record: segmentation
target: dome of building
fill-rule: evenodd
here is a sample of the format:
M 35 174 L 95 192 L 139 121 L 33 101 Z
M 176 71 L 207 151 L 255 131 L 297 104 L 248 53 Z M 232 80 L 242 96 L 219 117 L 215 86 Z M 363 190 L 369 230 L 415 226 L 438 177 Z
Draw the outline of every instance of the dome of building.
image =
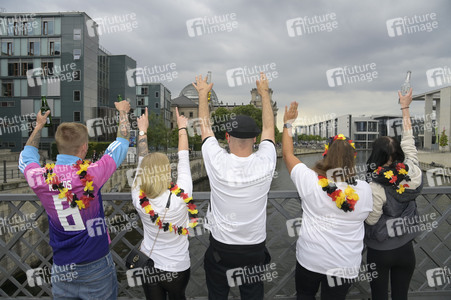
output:
M 198 102 L 198 93 L 194 86 L 191 84 L 189 84 L 183 88 L 179 96 L 184 96 L 194 101 Z M 211 93 L 211 100 L 214 105 L 217 105 L 219 102 L 216 94 L 214 90 L 212 88 Z

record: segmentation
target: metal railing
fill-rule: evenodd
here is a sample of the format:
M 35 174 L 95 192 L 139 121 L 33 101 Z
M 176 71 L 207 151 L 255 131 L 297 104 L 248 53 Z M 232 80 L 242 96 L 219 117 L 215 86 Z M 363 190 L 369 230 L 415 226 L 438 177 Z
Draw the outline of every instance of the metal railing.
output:
M 26 271 L 35 268 L 51 267 L 52 253 L 49 244 L 47 217 L 36 195 L 0 194 L 0 216 L 3 220 L 17 218 L 25 220 L 27 215 L 33 214 L 33 230 L 20 230 L 16 232 L 1 231 L 0 237 L 0 298 L 51 298 L 51 287 L 48 283 L 32 287 L 27 283 Z M 450 282 L 432 287 L 428 285 L 427 270 L 446 267 L 450 261 L 450 237 L 451 187 L 437 187 L 433 188 L 424 188 L 421 195 L 416 199 L 420 215 L 435 215 L 436 226 L 430 231 L 425 230 L 413 241 L 416 255 L 416 268 L 410 286 L 409 299 L 447 299 L 451 297 Z M 269 282 L 265 282 L 265 299 L 295 299 L 295 284 L 294 279 L 296 260 L 295 256 L 297 236 L 289 236 L 287 229 L 289 221 L 302 215 L 301 202 L 296 191 L 271 191 L 269 195 L 267 214 L 267 246 L 272 257 L 272 262 L 276 264 L 278 277 Z M 110 230 L 112 252 L 118 276 L 118 288 L 119 298 L 125 299 L 144 298 L 142 287 L 130 287 L 127 282 L 124 260 L 128 253 L 141 241 L 143 232 L 140 220 L 133 230 Z M 208 244 L 208 234 L 199 226 L 194 237 L 190 237 L 191 277 L 187 290 L 187 296 L 192 299 L 204 299 L 207 295 L 203 265 L 203 257 Z M 108 218 L 136 213 L 131 204 L 129 192 L 103 194 L 105 213 Z M 371 295 L 368 281 L 361 281 L 353 284 L 346 299 L 370 299 Z M 195 192 L 194 197 L 198 207 L 200 217 L 204 217 L 208 204 L 209 192 Z M 230 290 L 230 298 L 239 298 L 239 290 L 235 287 Z M 364 252 L 362 265 L 366 263 L 366 256 Z

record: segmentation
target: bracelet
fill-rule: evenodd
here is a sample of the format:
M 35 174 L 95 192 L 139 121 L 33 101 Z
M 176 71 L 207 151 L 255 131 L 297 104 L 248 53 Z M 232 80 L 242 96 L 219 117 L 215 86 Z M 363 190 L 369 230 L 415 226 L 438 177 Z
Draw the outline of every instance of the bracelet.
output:
M 183 129 L 187 130 L 187 128 L 185 127 L 181 127 L 183 128 L 179 128 L 178 131 L 183 130 Z
M 409 107 L 400 108 L 400 110 L 407 109 L 410 107 L 408 106 Z

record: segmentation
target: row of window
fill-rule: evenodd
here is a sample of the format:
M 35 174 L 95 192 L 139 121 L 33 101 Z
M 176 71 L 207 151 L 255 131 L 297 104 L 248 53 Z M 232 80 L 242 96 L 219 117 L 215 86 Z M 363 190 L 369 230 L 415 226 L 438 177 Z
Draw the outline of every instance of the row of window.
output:
M 7 76 L 27 76 L 27 71 L 34 69 L 34 63 L 30 61 L 23 61 L 19 62 L 12 62 L 8 63 L 8 69 Z M 32 74 L 35 78 L 36 76 L 45 77 L 55 75 L 54 69 L 54 62 L 41 62 L 41 66 L 42 71 L 38 69 L 39 74 Z M 73 72 L 74 76 L 73 80 L 80 81 L 81 71 L 79 70 L 74 70 Z
M 34 22 L 38 22 L 36 20 L 18 21 L 13 20 L 15 19 L 7 18 L 5 23 L 7 24 L 6 31 L 6 35 L 11 36 L 24 36 L 33 35 L 33 30 L 36 25 Z M 53 19 L 45 19 L 41 21 L 41 35 L 55 35 L 55 23 Z
M 362 131 L 369 132 L 377 132 L 378 130 L 378 122 L 370 121 L 372 122 L 365 121 L 361 121 L 359 122 L 355 122 L 356 126 L 356 130 L 362 132 Z
M 27 49 L 26 55 L 31 56 L 47 55 L 52 56 L 57 56 L 61 55 L 61 43 L 60 39 L 43 39 L 48 42 L 42 43 L 40 39 L 30 39 L 26 41 Z M 15 55 L 14 46 L 14 42 L 11 40 L 2 40 L 1 45 L 1 56 L 11 56 Z M 81 53 L 81 48 L 76 51 Z M 25 45 L 23 45 L 23 51 L 25 51 Z M 22 55 L 25 55 L 25 53 L 20 53 Z M 15 52 L 21 52 L 19 50 Z M 75 55 L 75 49 L 74 51 L 74 57 Z M 19 53 L 17 53 L 16 53 L 17 57 Z

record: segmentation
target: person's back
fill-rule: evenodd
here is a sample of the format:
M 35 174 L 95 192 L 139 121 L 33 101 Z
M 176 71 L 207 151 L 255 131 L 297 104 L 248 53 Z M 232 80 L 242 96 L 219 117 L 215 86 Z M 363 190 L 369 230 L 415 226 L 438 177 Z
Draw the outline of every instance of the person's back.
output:
M 258 266 L 269 263 L 270 257 L 265 245 L 266 235 L 266 211 L 267 197 L 276 163 L 276 154 L 274 142 L 274 117 L 269 96 L 269 89 L 267 80 L 262 72 L 260 79 L 257 83 L 257 89 L 262 98 L 262 119 L 263 127 L 260 146 L 258 151 L 253 153 L 254 144 L 260 131 L 253 119 L 247 116 L 237 116 L 227 121 L 226 126 L 226 137 L 231 154 L 227 153 L 219 144 L 213 133 L 210 122 L 207 96 L 213 85 L 197 77 L 195 87 L 199 93 L 199 114 L 202 137 L 202 153 L 211 189 L 211 195 L 205 227 L 211 231 L 210 246 L 207 250 L 204 261 L 209 298 L 217 300 L 227 299 L 232 279 L 227 276 L 231 269 Z M 247 280 L 247 273 L 243 271 L 243 281 L 239 287 L 241 299 L 260 299 L 264 298 L 263 281 L 253 282 Z
M 117 298 L 117 283 L 115 267 L 109 249 L 109 237 L 104 219 L 104 214 L 100 190 L 105 183 L 124 159 L 128 149 L 129 127 L 127 114 L 130 107 L 128 102 L 124 101 L 115 105 L 120 112 L 121 120 L 117 140 L 110 145 L 102 159 L 96 163 L 91 163 L 83 160 L 88 150 L 88 132 L 86 126 L 78 123 L 63 123 L 59 125 L 55 134 L 55 138 L 59 153 L 55 164 L 47 164 L 44 168 L 40 168 L 38 149 L 40 133 L 45 122 L 45 117 L 38 113 L 38 124 L 27 143 L 19 158 L 19 168 L 24 174 L 30 186 L 39 198 L 48 215 L 49 225 L 50 244 L 53 250 L 53 265 L 52 270 L 69 270 L 78 276 L 70 279 L 64 280 L 64 271 L 52 273 L 52 292 L 54 299 L 69 297 L 82 298 L 96 291 L 96 296 L 111 299 Z M 70 265 L 70 268 L 61 267 Z M 91 273 L 96 270 L 95 276 Z

